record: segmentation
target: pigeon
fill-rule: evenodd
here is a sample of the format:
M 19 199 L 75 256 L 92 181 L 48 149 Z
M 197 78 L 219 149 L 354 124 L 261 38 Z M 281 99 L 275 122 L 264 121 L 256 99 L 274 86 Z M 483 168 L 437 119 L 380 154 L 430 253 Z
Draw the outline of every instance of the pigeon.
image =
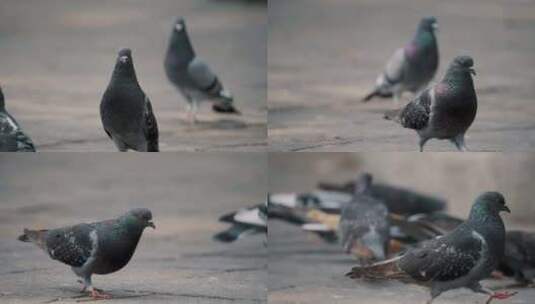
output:
M 431 297 L 428 304 L 442 293 L 449 290 L 464 287 L 471 289 L 475 292 L 489 294 L 488 303 L 494 298 L 503 299 L 510 297 L 514 293 L 500 292 L 494 293 L 480 285 L 479 281 L 488 277 L 497 266 L 504 254 L 505 240 L 505 226 L 499 214 L 502 211 L 510 212 L 501 193 L 495 192 L 484 192 L 477 197 L 471 209 L 468 219 L 448 234 L 423 242 L 418 247 L 410 249 L 403 254 L 391 259 L 366 266 L 356 266 L 346 275 L 352 278 L 385 279 L 397 279 L 408 282 L 414 282 L 431 287 Z
M 164 63 L 166 74 L 172 84 L 176 86 L 188 104 L 188 114 L 189 120 L 192 124 L 196 122 L 196 114 L 199 106 L 199 102 L 206 100 L 212 100 L 212 109 L 216 112 L 228 114 L 241 114 L 233 105 L 233 96 L 229 91 L 225 90 L 217 75 L 211 70 L 207 64 L 197 57 L 189 38 L 187 31 L 185 20 L 179 17 L 174 23 Z
M 402 48 L 397 49 L 386 65 L 385 70 L 377 77 L 374 89 L 361 101 L 365 102 L 375 97 L 394 97 L 394 101 L 398 104 L 402 94 L 405 91 L 416 93 L 424 89 L 433 78 L 437 70 L 439 63 L 439 55 L 435 32 L 437 28 L 437 21 L 435 17 L 424 17 L 420 22 L 413 39 L 406 45 Z
M 420 137 L 419 146 L 422 153 L 425 144 L 430 138 L 447 139 L 454 143 L 458 150 L 463 151 L 467 150 L 464 139 L 467 130 L 475 119 L 477 108 L 477 98 L 472 77 L 475 73 L 473 68 L 474 62 L 470 56 L 459 56 L 454 58 L 442 80 L 434 86 L 429 87 L 403 108 L 385 113 L 385 119 L 393 120 L 399 123 L 405 128 L 414 129 Z
M 412 190 L 394 186 L 389 184 L 379 183 L 374 182 L 369 189 L 369 195 L 384 202 L 390 212 L 400 215 L 410 215 L 424 213 L 430 213 L 440 211 L 445 209 L 447 204 L 445 200 L 441 198 L 417 192 Z M 343 185 L 338 185 L 325 182 L 319 182 L 318 187 L 322 191 L 353 193 L 355 186 L 355 182 L 351 181 Z
M 512 277 L 518 282 L 523 285 L 532 284 L 532 279 L 535 278 L 535 233 L 518 230 L 506 231 L 505 244 L 505 253 L 503 258 L 496 269 L 505 276 Z M 412 216 L 407 219 L 408 225 L 403 225 L 403 232 L 410 234 L 411 237 L 416 238 L 416 235 L 423 235 L 423 239 L 430 239 L 447 233 L 453 230 L 463 222 L 462 219 L 442 213 L 435 213 L 433 214 L 425 214 Z M 416 229 L 411 229 L 410 233 L 406 228 L 411 224 L 417 224 Z
M 49 230 L 34 230 L 24 229 L 24 234 L 18 237 L 20 241 L 33 243 L 42 249 L 53 259 L 70 266 L 75 274 L 83 280 L 83 292 L 87 290 L 94 299 L 110 298 L 111 296 L 100 291 L 93 287 L 91 278 L 92 274 L 108 274 L 122 269 L 131 259 L 142 234 L 146 227 L 156 228 L 152 221 L 152 215 L 150 210 L 143 208 L 129 210 L 126 214 L 117 218 L 89 224 L 85 223 Z
M 371 197 L 367 193 L 372 182 L 372 175 L 365 173 L 358 177 L 357 185 L 353 200 L 342 209 L 338 228 L 339 238 L 345 252 L 349 253 L 355 250 L 361 261 L 384 260 L 386 256 L 388 246 L 390 239 L 389 233 L 388 210 L 386 206 L 380 201 Z
M 224 231 L 220 232 L 213 236 L 215 240 L 227 243 L 235 241 L 244 235 L 250 234 L 267 233 L 267 217 L 266 203 L 247 208 L 244 208 L 232 213 L 226 214 L 220 217 L 219 221 L 233 224 L 232 226 Z
M 535 278 L 535 233 L 517 230 L 513 230 L 511 231 L 507 231 L 506 236 L 505 256 L 499 265 L 497 269 L 505 275 L 514 277 L 516 281 L 524 285 L 533 284 L 533 278 Z
M 36 152 L 34 145 L 32 141 L 21 129 L 19 125 L 15 119 L 9 114 L 5 108 L 5 103 L 4 96 L 0 87 L 0 152 Z
M 100 106 L 100 112 L 104 130 L 111 140 L 112 139 L 119 151 L 126 152 L 128 149 L 140 152 L 159 152 L 158 135 L 158 128 L 150 100 L 143 91 L 140 86 L 137 79 L 130 49 L 120 49 L 115 67 L 109 84 L 102 98 Z

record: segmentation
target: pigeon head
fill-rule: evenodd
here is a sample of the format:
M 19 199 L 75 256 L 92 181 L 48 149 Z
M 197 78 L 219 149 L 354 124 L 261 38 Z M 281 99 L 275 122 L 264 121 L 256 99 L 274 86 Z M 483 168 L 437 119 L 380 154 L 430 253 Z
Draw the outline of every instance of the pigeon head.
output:
M 456 57 L 455 57 L 451 65 L 451 68 L 454 68 L 460 70 L 466 71 L 472 74 L 472 75 L 476 75 L 476 73 L 474 69 L 473 68 L 474 62 L 471 56 L 458 56 Z
M 360 173 L 357 177 L 355 181 L 355 193 L 363 193 L 367 191 L 371 185 L 373 181 L 373 177 L 370 173 L 366 172 L 362 173 Z
M 174 32 L 175 30 L 178 34 L 182 34 L 186 33 L 186 28 L 185 19 L 182 17 L 178 17 L 175 22 L 174 25 Z
M 168 56 L 172 56 L 173 60 L 180 62 L 189 63 L 195 56 L 195 54 L 188 35 L 186 26 L 185 19 L 181 17 L 178 17 L 173 24 L 172 32 L 170 40 L 168 51 Z
M 129 210 L 125 216 L 126 220 L 128 223 L 143 229 L 147 227 L 151 227 L 155 230 L 155 226 L 152 220 L 152 214 L 150 210 L 145 208 L 137 208 L 135 209 Z
M 131 50 L 127 48 L 122 48 L 118 53 L 115 67 L 112 78 L 118 78 L 122 80 L 126 78 L 130 78 L 135 80 L 137 82 L 131 51 Z
M 501 193 L 497 192 L 484 192 L 476 198 L 471 210 L 470 215 L 470 219 L 484 219 L 490 216 L 499 216 L 500 211 L 504 211 L 510 213 L 510 210 L 506 204 L 505 199 Z
M 436 18 L 433 16 L 428 16 L 430 17 L 426 17 L 422 18 L 419 24 L 419 30 L 423 30 L 429 32 L 433 32 L 437 30 L 438 28 L 438 24 Z

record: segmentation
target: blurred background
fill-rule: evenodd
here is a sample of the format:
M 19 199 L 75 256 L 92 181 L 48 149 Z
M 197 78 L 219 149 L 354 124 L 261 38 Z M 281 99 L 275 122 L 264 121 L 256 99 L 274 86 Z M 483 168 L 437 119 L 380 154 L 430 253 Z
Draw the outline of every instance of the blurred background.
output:
M 365 105 L 359 101 L 372 89 L 377 77 L 394 51 L 411 39 L 421 18 L 430 15 L 437 16 L 439 28 L 437 35 L 441 64 L 434 80 L 440 79 L 449 63 L 457 55 L 468 54 L 474 58 L 477 75 L 474 80 L 479 102 L 477 118 L 468 132 L 467 147 L 473 151 L 531 151 L 535 149 L 534 115 L 535 71 L 532 67 L 535 60 L 535 0 L 404 0 L 331 0 L 271 0 L 269 10 L 270 25 L 268 53 L 269 130 L 271 149 L 277 151 L 336 151 L 347 152 L 370 151 L 418 151 L 418 137 L 414 132 L 382 118 L 384 111 L 394 108 L 393 100 L 375 99 Z M 432 140 L 425 146 L 428 151 L 452 151 L 456 148 L 448 142 Z M 403 96 L 404 102 L 408 102 L 412 95 L 408 93 Z
M 5 95 L 7 108 L 37 145 L 37 149 L 43 151 L 115 151 L 113 144 L 103 131 L 99 114 L 99 103 L 111 76 L 119 49 L 125 47 L 132 48 L 134 63 L 140 85 L 151 100 L 160 129 L 160 150 L 264 150 L 266 140 L 266 60 L 267 22 L 266 1 L 214 0 L 144 0 L 92 1 L 74 0 L 28 1 L 8 0 L 0 2 L 0 84 Z M 185 102 L 164 74 L 163 63 L 173 23 L 177 16 L 183 16 L 187 20 L 190 37 L 198 55 L 214 70 L 226 87 L 234 93 L 236 106 L 243 111 L 243 116 L 216 115 L 206 103 L 200 110 L 199 119 L 205 122 L 190 128 L 185 122 Z
M 18 241 L 17 237 L 25 227 L 34 229 L 53 228 L 85 222 L 91 222 L 114 218 L 135 207 L 151 208 L 156 229 L 146 229 L 132 259 L 121 271 L 107 275 L 93 277 L 93 284 L 119 299 L 128 298 L 128 303 L 148 302 L 153 303 L 266 303 L 266 261 L 265 236 L 259 235 L 248 237 L 231 244 L 222 244 L 212 240 L 212 235 L 229 227 L 217 221 L 219 216 L 247 206 L 264 202 L 266 197 L 267 173 L 267 159 L 265 154 L 243 153 L 164 154 L 152 157 L 136 154 L 118 155 L 62 153 L 58 154 L 19 155 L 5 153 L 0 156 L 0 303 L 32 303 L 75 302 L 81 288 L 69 267 L 51 259 L 35 245 Z
M 528 153 L 364 153 L 271 153 L 269 161 L 270 174 L 269 193 L 313 191 L 319 181 L 338 183 L 344 183 L 354 179 L 359 171 L 372 172 L 375 182 L 393 185 L 440 197 L 447 200 L 449 213 L 466 218 L 475 196 L 485 191 L 499 191 L 503 193 L 512 214 L 502 214 L 507 229 L 522 229 L 535 232 L 533 199 L 535 195 L 532 182 L 535 178 L 535 155 Z M 344 276 L 356 262 L 353 257 L 343 254 L 339 244 L 326 244 L 316 236 L 278 220 L 269 220 L 268 289 L 271 303 L 354 303 L 359 299 L 371 304 L 402 303 L 425 303 L 429 296 L 429 290 L 423 287 L 394 281 L 369 282 L 349 279 Z M 436 303 L 484 303 L 484 296 L 463 289 L 447 292 Z M 532 303 L 535 292 L 532 288 L 518 290 L 519 294 L 503 303 Z M 512 284 L 512 280 L 485 280 L 484 286 L 500 289 Z

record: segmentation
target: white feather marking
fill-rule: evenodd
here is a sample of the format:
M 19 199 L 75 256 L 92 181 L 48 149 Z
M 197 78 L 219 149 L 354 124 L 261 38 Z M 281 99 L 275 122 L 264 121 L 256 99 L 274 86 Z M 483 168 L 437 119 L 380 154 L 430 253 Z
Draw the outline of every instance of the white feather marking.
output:
M 256 225 L 262 226 L 266 226 L 266 222 L 259 216 L 259 211 L 258 207 L 253 209 L 244 209 L 240 210 L 235 214 L 234 219 L 236 221 L 242 223 Z
M 276 193 L 278 194 L 274 194 L 270 195 L 270 202 L 274 204 L 279 204 L 277 205 L 285 206 L 291 208 L 295 208 L 297 205 L 297 194 L 295 193 Z
M 175 29 L 180 32 L 181 30 L 182 32 L 183 28 L 182 24 L 178 23 L 175 25 Z
M 315 231 L 320 232 L 326 232 L 333 231 L 327 225 L 319 223 L 309 223 L 301 226 L 301 227 L 303 230 L 315 232 Z
M 13 130 L 18 130 L 18 126 L 16 124 L 11 118 L 11 117 L 8 116 L 10 115 L 6 116 L 6 120 Z

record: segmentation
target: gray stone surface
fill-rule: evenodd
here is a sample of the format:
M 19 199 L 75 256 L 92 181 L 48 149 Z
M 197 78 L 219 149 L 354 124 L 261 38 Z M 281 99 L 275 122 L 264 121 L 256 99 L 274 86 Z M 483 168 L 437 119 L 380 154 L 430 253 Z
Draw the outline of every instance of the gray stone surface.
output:
M 461 216 L 465 215 L 475 195 L 486 190 L 498 190 L 504 193 L 513 214 L 504 215 L 507 228 L 522 228 L 535 230 L 533 219 L 535 211 L 531 206 L 531 199 L 535 194 L 533 188 L 525 185 L 523 177 L 530 181 L 535 165 L 535 158 L 528 154 L 472 153 L 468 155 L 456 153 L 421 154 L 409 153 L 371 153 L 367 154 L 333 153 L 278 153 L 270 156 L 270 192 L 282 192 L 305 191 L 312 189 L 319 180 L 342 181 L 352 178 L 358 170 L 366 170 L 375 174 L 374 180 L 396 184 L 448 198 L 450 212 Z M 268 287 L 270 304 L 309 303 L 355 303 L 378 304 L 396 303 L 401 304 L 425 303 L 429 296 L 429 291 L 424 287 L 392 281 L 376 282 L 354 281 L 344 276 L 356 261 L 351 257 L 343 254 L 338 246 L 325 244 L 315 236 L 280 221 L 271 220 L 269 224 L 268 251 Z M 509 288 L 513 280 L 485 280 L 482 285 L 500 290 L 506 287 L 511 291 L 518 291 L 517 296 L 499 303 L 533 303 L 535 288 Z M 486 297 L 463 289 L 446 292 L 436 300 L 435 304 L 448 303 L 485 303 Z
M 475 84 L 479 99 L 479 109 L 475 122 L 468 131 L 466 142 L 469 149 L 475 151 L 531 151 L 535 149 L 535 125 L 532 118 L 535 113 L 535 71 L 532 67 L 535 60 L 535 0 L 477 0 L 473 1 L 411 0 L 406 1 L 386 0 L 331 0 L 270 0 L 270 21 L 268 78 L 269 112 L 268 122 L 270 151 L 418 151 L 418 138 L 414 131 L 402 128 L 393 122 L 382 119 L 383 111 L 395 108 L 392 100 L 374 100 L 364 105 L 360 101 L 371 87 L 386 61 L 395 50 L 411 38 L 420 18 L 426 15 L 434 15 L 438 18 L 439 28 L 438 39 L 441 61 L 437 75 L 441 78 L 449 61 L 456 55 L 468 54 L 474 57 L 477 74 Z M 426 151 L 454 151 L 455 147 L 449 143 L 433 140 L 426 147 Z M 405 103 L 412 94 L 404 94 Z
M 252 151 L 266 150 L 266 25 L 267 21 L 266 1 L 212 0 L 91 1 L 77 0 L 27 1 L 7 0 L 0 3 L 0 81 L 6 97 L 7 107 L 34 141 L 39 151 L 115 151 L 113 144 L 104 133 L 99 116 L 99 103 L 110 78 L 119 48 L 131 47 L 139 82 L 151 100 L 160 129 L 160 147 L 162 151 L 178 150 L 195 151 L 201 150 Z M 164 74 L 163 61 L 173 21 L 179 14 L 187 19 L 191 37 L 199 55 L 217 72 L 225 86 L 234 92 L 237 107 L 243 111 L 243 116 L 229 116 L 214 114 L 207 104 L 200 109 L 199 118 L 203 123 L 191 128 L 186 122 L 185 102 Z
M 0 303 L 73 303 L 88 299 L 79 293 L 81 286 L 69 267 L 51 259 L 34 245 L 18 241 L 17 237 L 24 227 L 48 228 L 115 217 L 134 207 L 143 206 L 152 210 L 156 230 L 146 229 L 131 262 L 119 272 L 103 276 L 95 275 L 93 279 L 94 286 L 114 295 L 113 303 L 266 303 L 266 258 L 265 237 L 261 235 L 244 238 L 233 244 L 222 244 L 211 240 L 212 235 L 228 226 L 216 221 L 221 214 L 265 200 L 267 180 L 265 154 L 162 154 L 157 157 L 149 157 L 138 154 L 40 154 L 37 159 L 31 155 L 0 155 L 0 192 L 2 196 L 0 204 Z

